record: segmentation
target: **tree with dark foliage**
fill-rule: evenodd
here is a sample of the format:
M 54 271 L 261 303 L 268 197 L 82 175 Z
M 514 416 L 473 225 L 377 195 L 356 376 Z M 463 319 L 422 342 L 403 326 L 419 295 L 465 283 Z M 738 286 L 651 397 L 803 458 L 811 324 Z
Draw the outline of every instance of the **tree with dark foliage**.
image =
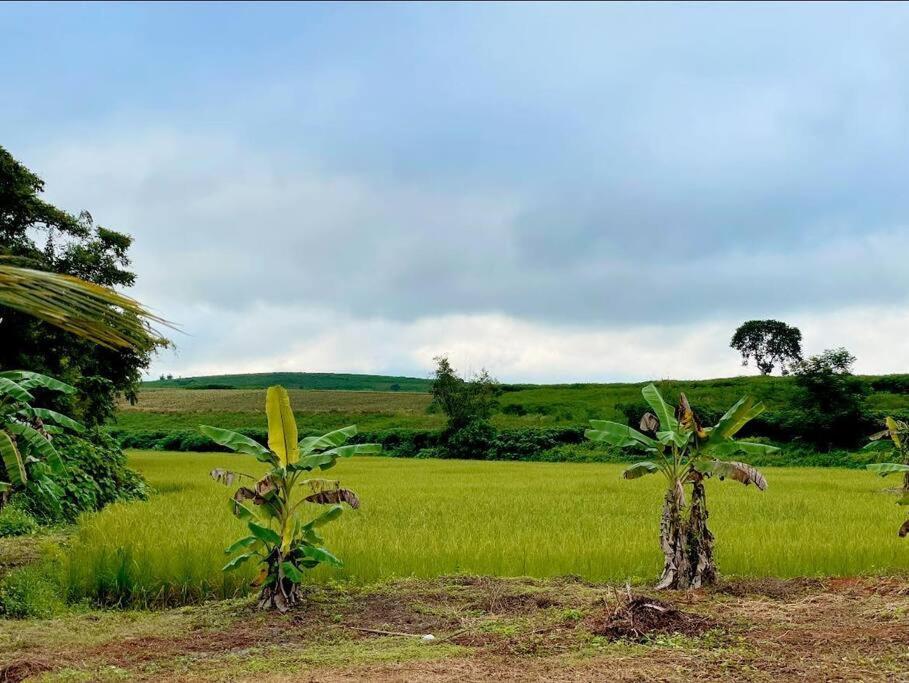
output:
M 783 375 L 789 374 L 792 366 L 802 358 L 801 341 L 802 336 L 799 329 L 775 320 L 752 320 L 744 323 L 735 331 L 730 346 L 741 353 L 743 366 L 747 366 L 750 360 L 754 361 L 762 375 L 769 375 L 778 364 Z
M 821 449 L 858 446 L 863 440 L 861 435 L 873 428 L 874 424 L 866 409 L 866 398 L 869 390 L 865 382 L 852 374 L 852 369 L 856 359 L 844 347 L 823 352 L 800 362 L 793 368 L 797 390 L 792 399 L 792 417 L 798 424 L 792 431 L 804 431 L 803 438 Z
M 434 359 L 437 364 L 431 390 L 434 406 L 440 409 L 447 417 L 447 426 L 441 437 L 447 457 L 474 459 L 484 459 L 497 431 L 488 421 L 494 410 L 498 393 L 498 384 L 485 369 L 468 381 L 458 375 L 445 355 Z
M 45 202 L 40 196 L 45 187 L 42 180 L 0 146 L 0 256 L 5 264 L 12 264 L 32 270 L 69 275 L 107 288 L 128 287 L 135 283 L 135 274 L 129 271 L 128 251 L 133 240 L 130 236 L 96 225 L 88 211 L 76 216 Z M 134 402 L 142 370 L 148 367 L 153 352 L 168 343 L 154 334 L 139 335 L 130 346 L 102 346 L 36 318 L 25 311 L 0 306 L 0 368 L 13 369 L 24 368 L 57 377 L 76 386 L 80 391 L 77 405 L 66 406 L 89 425 L 102 422 L 113 414 L 114 398 L 119 394 Z

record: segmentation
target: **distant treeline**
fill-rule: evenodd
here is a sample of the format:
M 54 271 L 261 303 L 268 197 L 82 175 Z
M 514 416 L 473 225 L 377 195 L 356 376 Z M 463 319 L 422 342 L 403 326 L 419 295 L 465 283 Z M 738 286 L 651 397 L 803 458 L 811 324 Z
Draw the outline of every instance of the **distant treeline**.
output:
M 429 379 L 392 376 L 336 373 L 281 372 L 267 373 L 205 376 L 184 378 L 163 377 L 159 380 L 142 382 L 142 388 L 226 389 L 264 389 L 273 385 L 281 385 L 288 389 L 338 390 L 361 391 L 391 391 L 428 392 L 431 384 Z

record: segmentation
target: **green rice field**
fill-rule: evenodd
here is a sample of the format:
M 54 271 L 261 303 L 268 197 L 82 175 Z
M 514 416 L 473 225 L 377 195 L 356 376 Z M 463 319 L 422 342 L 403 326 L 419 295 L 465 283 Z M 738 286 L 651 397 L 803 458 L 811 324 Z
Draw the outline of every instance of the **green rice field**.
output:
M 323 529 L 327 547 L 344 560 L 345 568 L 313 572 L 311 581 L 368 583 L 394 577 L 430 577 L 457 573 L 544 577 L 572 574 L 594 581 L 652 581 L 662 565 L 657 540 L 663 481 L 657 476 L 625 482 L 619 465 L 423 460 L 364 457 L 343 461 L 330 474 L 358 493 L 364 505 Z M 247 566 L 235 573 L 223 574 L 224 548 L 244 531 L 242 525 L 227 512 L 230 490 L 210 480 L 208 472 L 218 466 L 256 473 L 259 466 L 251 457 L 218 454 L 132 452 L 129 460 L 159 492 L 145 502 L 116 504 L 82 518 L 62 560 L 71 597 L 104 604 L 171 605 L 242 594 L 255 568 Z M 708 481 L 708 495 L 720 569 L 727 577 L 881 575 L 909 572 L 909 546 L 895 535 L 905 513 L 882 488 L 893 483 L 863 471 L 799 468 L 766 468 L 769 489 L 763 492 L 731 482 Z

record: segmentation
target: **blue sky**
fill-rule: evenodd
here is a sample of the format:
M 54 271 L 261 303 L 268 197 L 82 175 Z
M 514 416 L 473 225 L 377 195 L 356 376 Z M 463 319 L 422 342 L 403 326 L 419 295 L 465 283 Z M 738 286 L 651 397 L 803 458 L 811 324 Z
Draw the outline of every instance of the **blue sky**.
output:
M 0 61 L 0 143 L 46 179 L 48 198 L 73 211 L 89 209 L 99 223 L 133 234 L 138 296 L 183 327 L 175 351 L 160 356 L 151 372 L 299 370 L 426 373 L 435 354 L 448 352 L 462 369 L 486 367 L 505 380 L 534 381 L 717 376 L 742 372 L 727 342 L 738 322 L 774 316 L 802 327 L 808 352 L 844 344 L 857 355 L 861 372 L 906 371 L 909 324 L 909 194 L 905 191 L 909 159 L 909 7 L 896 4 L 609 5 L 351 4 L 104 4 L 0 6 L 5 58 Z

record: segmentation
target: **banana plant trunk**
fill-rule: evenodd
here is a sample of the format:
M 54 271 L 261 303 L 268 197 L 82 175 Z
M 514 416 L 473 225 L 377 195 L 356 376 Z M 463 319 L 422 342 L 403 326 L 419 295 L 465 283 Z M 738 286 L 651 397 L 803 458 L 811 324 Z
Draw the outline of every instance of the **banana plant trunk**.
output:
M 706 493 L 703 482 L 703 477 L 696 472 L 692 472 L 692 496 L 687 528 L 687 542 L 689 554 L 689 565 L 691 573 L 688 585 L 693 588 L 715 584 L 717 579 L 717 570 L 713 552 L 714 537 L 707 525 L 708 513 L 706 502 Z
M 717 577 L 717 570 L 713 551 L 714 537 L 707 525 L 708 514 L 703 479 L 698 473 L 692 473 L 689 480 L 692 485 L 691 504 L 686 506 L 683 486 L 680 481 L 666 491 L 660 527 L 660 542 L 664 557 L 664 568 L 656 588 L 682 590 L 715 584 Z
M 301 601 L 302 597 L 301 587 L 299 583 L 295 583 L 285 577 L 281 568 L 281 562 L 282 558 L 279 550 L 275 549 L 268 559 L 268 577 L 275 579 L 266 582 L 261 588 L 258 605 L 262 610 L 275 609 L 283 613 Z
M 660 543 L 664 556 L 664 566 L 661 578 L 656 589 L 683 589 L 688 587 L 689 565 L 689 556 L 687 550 L 685 527 L 683 518 L 684 506 L 684 492 L 681 483 L 676 483 L 667 490 L 662 513 L 660 528 Z

